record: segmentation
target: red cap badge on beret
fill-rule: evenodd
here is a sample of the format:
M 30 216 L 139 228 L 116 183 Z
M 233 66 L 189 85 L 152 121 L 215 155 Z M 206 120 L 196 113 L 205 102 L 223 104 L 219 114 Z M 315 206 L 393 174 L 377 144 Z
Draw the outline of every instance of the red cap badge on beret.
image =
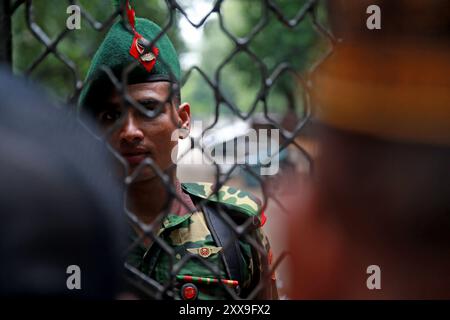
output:
M 156 62 L 156 59 L 159 53 L 157 46 L 152 46 L 151 50 L 145 46 L 146 41 L 143 36 L 138 33 L 135 28 L 135 12 L 130 4 L 129 0 L 127 0 L 126 8 L 128 20 L 131 27 L 134 33 L 134 37 L 129 51 L 130 55 L 140 62 L 148 72 L 151 72 Z
M 148 72 L 152 70 L 156 62 L 156 59 L 159 53 L 158 47 L 152 46 L 151 51 L 146 48 L 144 44 L 143 37 L 136 33 L 134 38 L 129 52 L 133 57 L 141 63 Z

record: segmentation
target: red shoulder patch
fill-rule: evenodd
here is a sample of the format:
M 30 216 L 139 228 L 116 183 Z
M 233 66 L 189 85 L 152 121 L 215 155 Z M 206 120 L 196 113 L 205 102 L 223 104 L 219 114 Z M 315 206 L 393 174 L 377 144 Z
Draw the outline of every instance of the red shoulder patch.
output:
M 261 222 L 260 227 L 264 226 L 265 222 L 266 224 L 267 218 L 265 214 L 264 211 L 261 211 Z

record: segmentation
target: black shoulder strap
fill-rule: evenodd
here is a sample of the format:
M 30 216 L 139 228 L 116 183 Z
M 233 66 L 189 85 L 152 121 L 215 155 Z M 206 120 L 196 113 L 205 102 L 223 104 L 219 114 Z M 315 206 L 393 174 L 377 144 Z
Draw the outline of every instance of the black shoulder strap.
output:
M 222 247 L 222 257 L 227 273 L 232 280 L 237 280 L 242 286 L 243 276 L 243 268 L 245 267 L 242 260 L 242 254 L 237 237 L 231 228 L 220 216 L 217 210 L 208 205 L 204 205 L 203 210 L 206 222 L 211 232 L 213 238 L 217 245 Z

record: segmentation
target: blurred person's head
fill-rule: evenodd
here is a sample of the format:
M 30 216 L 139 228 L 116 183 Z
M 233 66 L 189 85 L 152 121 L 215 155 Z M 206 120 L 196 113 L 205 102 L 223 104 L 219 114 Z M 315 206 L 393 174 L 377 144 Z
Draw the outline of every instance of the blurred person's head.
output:
M 118 291 L 121 267 L 121 257 L 123 246 L 121 193 L 117 183 L 110 175 L 111 161 L 104 145 L 97 141 L 73 118 L 69 116 L 68 107 L 55 107 L 42 97 L 42 93 L 1 71 L 0 76 L 0 197 L 0 214 L 1 218 L 0 233 L 0 295 L 5 296 L 31 295 L 36 296 L 61 296 L 91 298 L 114 298 Z M 67 281 L 76 271 L 69 269 L 73 265 L 79 267 L 81 289 L 68 290 Z M 74 278 L 68 282 L 74 285 L 78 282 Z
M 448 77 L 450 69 L 450 49 L 443 39 L 448 38 L 448 29 L 443 29 L 445 1 L 428 2 L 406 1 L 395 1 L 399 10 L 391 11 L 394 1 L 360 1 L 356 6 L 345 1 L 331 1 L 330 19 L 343 41 L 319 70 L 315 79 L 316 135 L 318 142 L 318 152 L 312 176 L 303 180 L 298 188 L 299 196 L 292 208 L 294 223 L 290 223 L 293 266 L 292 298 L 450 298 L 450 292 L 450 177 L 450 81 Z M 369 32 L 365 25 L 365 9 L 372 4 L 381 5 L 384 29 Z M 367 268 L 372 265 L 380 266 L 381 290 L 369 289 L 366 282 L 373 272 L 367 273 Z M 427 15 L 417 15 L 419 20 L 405 17 L 403 12 L 416 12 L 417 6 L 426 8 Z M 413 24 L 411 28 L 417 32 L 398 33 L 395 25 L 406 25 L 406 20 Z
M 294 267 L 293 298 L 403 298 L 450 297 L 450 278 L 447 271 L 450 266 L 450 148 L 414 143 L 400 143 L 338 129 L 325 125 L 317 125 L 316 131 L 319 141 L 319 153 L 315 162 L 315 171 L 312 177 L 301 182 L 298 188 L 299 195 L 292 211 L 294 223 L 290 225 Z M 370 275 L 365 272 L 370 265 L 378 265 L 381 269 L 381 290 L 367 290 L 366 281 Z

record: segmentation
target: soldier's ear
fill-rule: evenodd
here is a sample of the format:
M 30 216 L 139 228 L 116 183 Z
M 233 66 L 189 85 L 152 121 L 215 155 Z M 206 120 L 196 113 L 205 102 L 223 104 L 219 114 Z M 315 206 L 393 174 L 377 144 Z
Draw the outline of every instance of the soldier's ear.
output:
M 179 127 L 181 133 L 179 138 L 183 139 L 187 137 L 189 135 L 191 123 L 190 106 L 188 103 L 184 103 L 179 106 L 177 110 L 179 121 Z

